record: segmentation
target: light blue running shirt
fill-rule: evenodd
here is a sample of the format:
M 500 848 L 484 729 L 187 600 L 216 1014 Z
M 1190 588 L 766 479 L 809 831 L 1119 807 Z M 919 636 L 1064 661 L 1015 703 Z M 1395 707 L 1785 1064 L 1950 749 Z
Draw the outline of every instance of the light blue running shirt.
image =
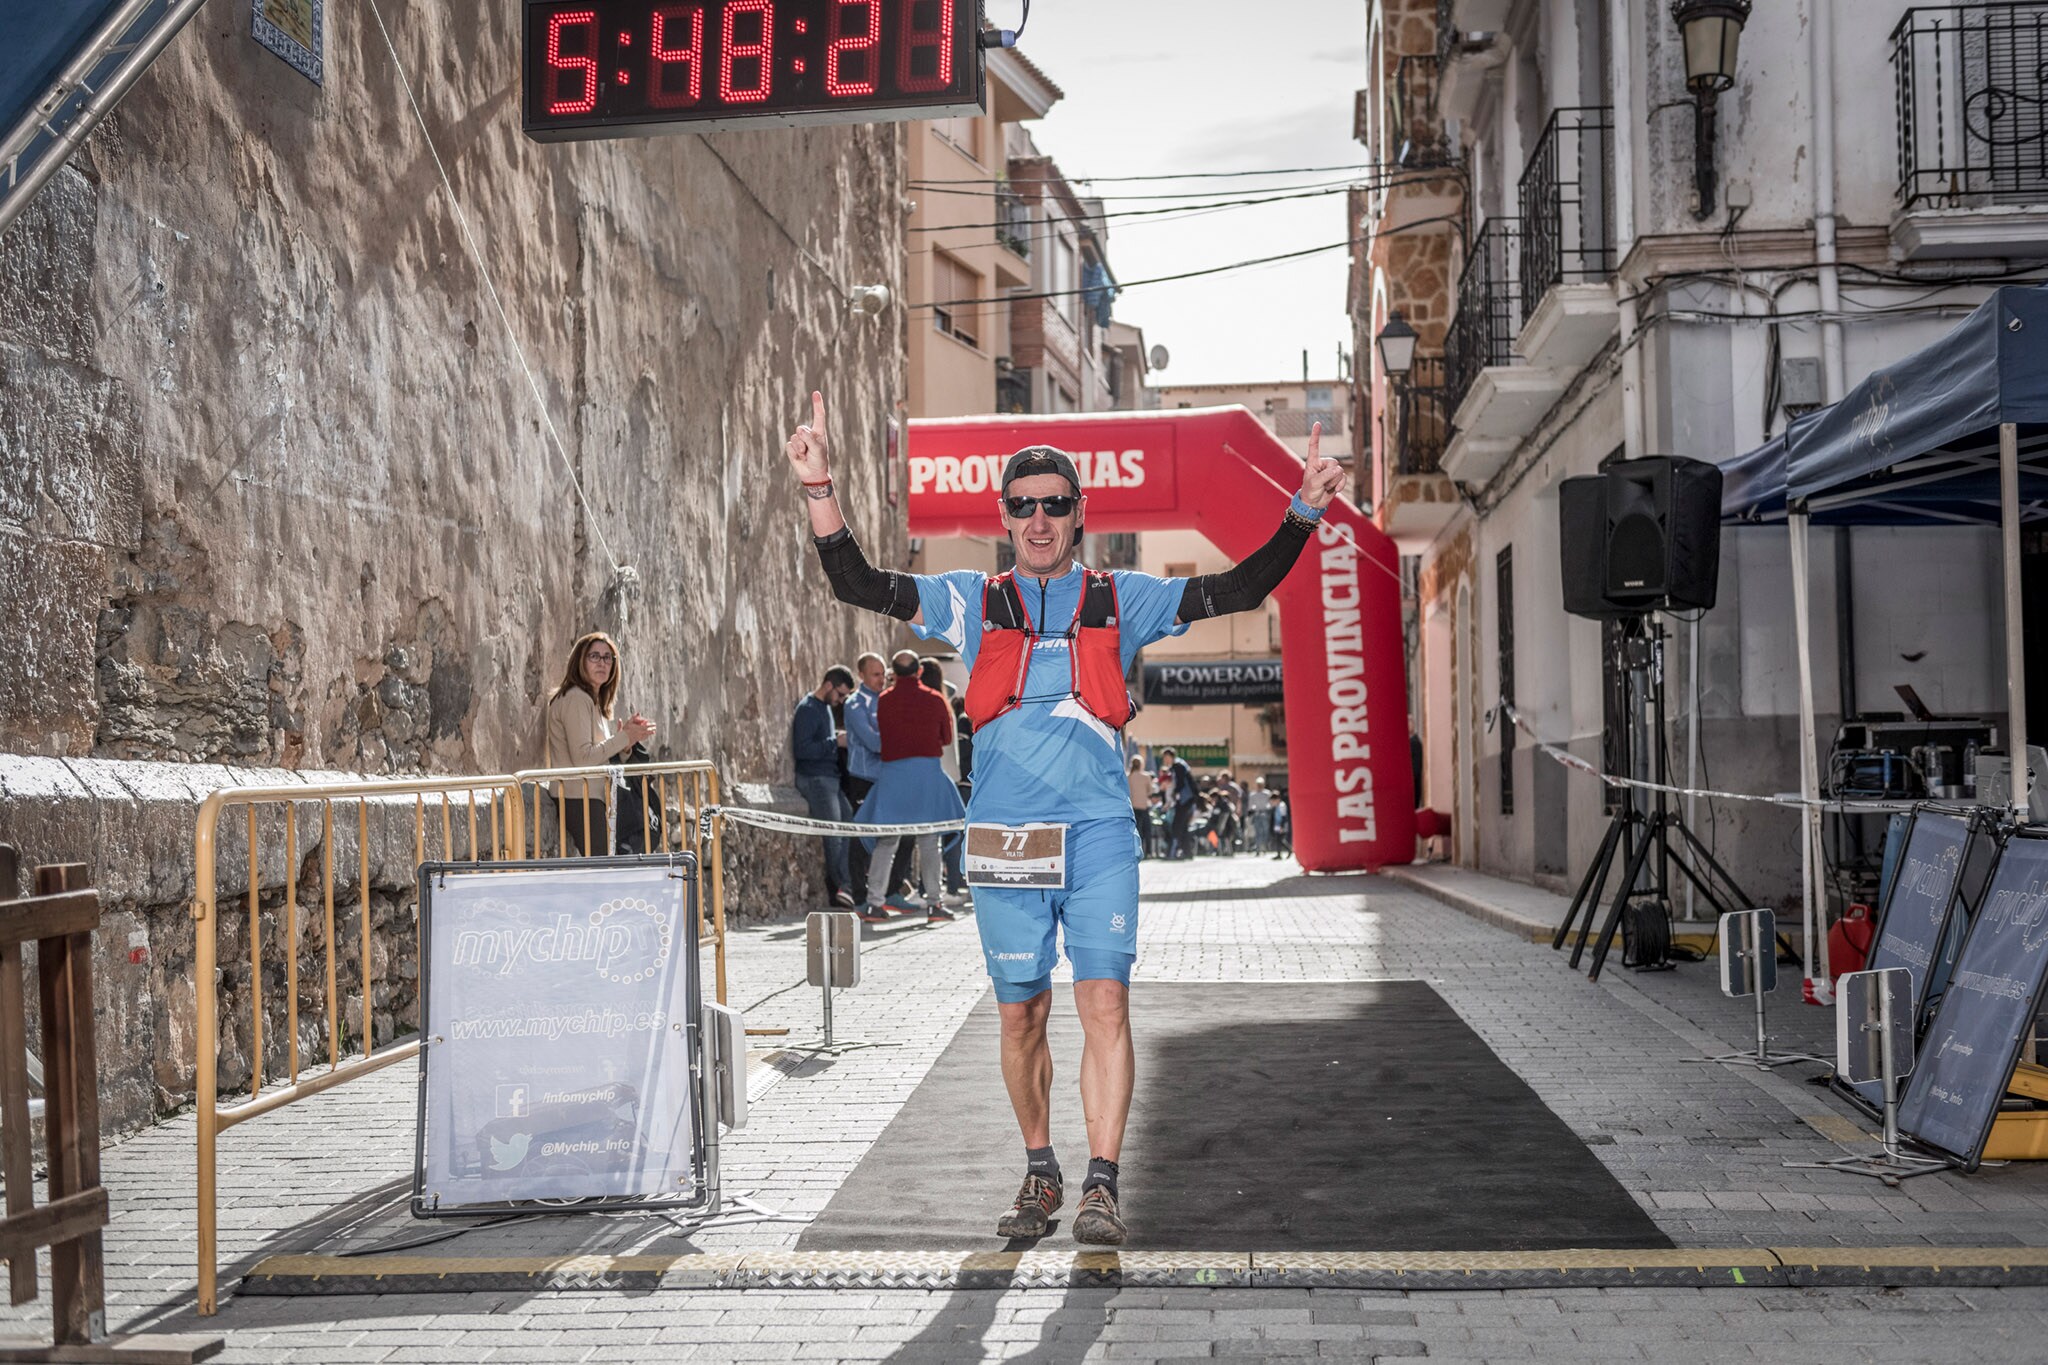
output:
M 1034 643 L 1021 704 L 973 733 L 972 786 L 967 818 L 977 822 L 1016 825 L 1034 821 L 1070 824 L 1105 818 L 1132 819 L 1124 753 L 1119 735 L 1072 696 L 1072 663 L 1068 640 L 1060 638 L 1074 622 L 1084 583 L 1083 569 L 1078 564 L 1064 576 L 1045 584 L 1042 597 L 1038 580 L 1019 574 L 1016 582 L 1030 623 L 1043 636 Z M 989 576 L 972 569 L 916 577 L 924 623 L 913 628 L 922 639 L 941 639 L 955 647 L 971 670 L 981 645 L 983 590 Z M 1185 580 L 1114 570 L 1121 663 L 1126 674 L 1140 647 L 1188 629 L 1175 620 L 1185 589 Z

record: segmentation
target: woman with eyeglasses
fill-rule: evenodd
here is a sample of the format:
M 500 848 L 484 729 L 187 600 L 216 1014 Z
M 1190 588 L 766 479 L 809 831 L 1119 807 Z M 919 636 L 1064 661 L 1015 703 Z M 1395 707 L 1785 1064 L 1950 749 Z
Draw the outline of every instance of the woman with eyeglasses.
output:
M 574 641 L 561 682 L 550 696 L 545 708 L 543 765 L 550 768 L 583 768 L 608 764 L 655 733 L 652 722 L 636 712 L 621 722 L 614 720 L 614 707 L 620 683 L 621 665 L 618 644 L 605 632 L 589 632 Z M 606 824 L 609 778 L 559 779 L 552 786 L 562 810 L 562 831 L 577 854 L 607 852 Z M 627 851 L 628 831 L 620 830 L 621 851 Z M 634 828 L 630 841 L 638 844 L 640 831 Z

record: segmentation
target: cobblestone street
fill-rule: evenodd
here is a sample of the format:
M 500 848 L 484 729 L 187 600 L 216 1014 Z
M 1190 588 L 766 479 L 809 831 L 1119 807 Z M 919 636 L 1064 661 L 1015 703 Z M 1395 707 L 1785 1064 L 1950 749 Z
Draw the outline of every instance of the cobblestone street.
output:
M 227 1333 L 230 1360 L 319 1362 L 823 1359 L 1251 1359 L 1313 1354 L 1428 1360 L 2040 1360 L 2048 1333 L 2048 1288 L 1624 1289 L 1393 1292 L 1317 1288 L 633 1290 L 260 1296 L 236 1292 L 240 1274 L 272 1253 L 385 1249 L 448 1229 L 407 1218 L 416 1074 L 405 1065 L 233 1130 L 222 1139 L 222 1312 L 208 1323 L 192 1317 L 194 1123 L 187 1115 L 106 1152 L 116 1217 L 108 1238 L 110 1321 Z M 1224 858 L 1145 866 L 1139 977 L 1164 981 L 1427 980 L 1575 1132 L 1680 1248 L 2048 1244 L 2048 1171 L 2022 1165 L 1915 1180 L 1897 1191 L 1843 1174 L 1786 1170 L 1779 1163 L 1868 1148 L 1852 1110 L 1805 1080 L 1811 1066 L 1768 1075 L 1691 1060 L 1748 1043 L 1749 1015 L 1720 1001 L 1711 964 L 1642 977 L 1613 965 L 1598 984 L 1566 970 L 1561 955 L 1391 877 L 1303 877 L 1288 862 Z M 925 1075 L 985 988 L 970 919 L 949 927 L 871 927 L 860 986 L 836 999 L 839 1036 L 894 1042 L 827 1061 L 764 1060 L 749 1124 L 724 1145 L 726 1186 L 796 1221 L 816 1214 Z M 803 1222 L 732 1220 L 689 1233 L 669 1219 L 557 1217 L 480 1229 L 417 1251 L 457 1269 L 486 1258 L 746 1253 L 794 1247 Z M 753 1025 L 816 1035 L 819 997 L 803 984 L 803 925 L 786 920 L 732 935 L 730 996 Z M 1776 1000 L 1782 1043 L 1817 1045 L 1825 1032 L 1787 987 Z M 1492 893 L 1530 913 L 1535 893 L 1444 869 L 1423 870 L 1468 897 Z M 1008 1169 L 990 1171 L 990 1220 L 1009 1191 Z M 1144 1211 L 1130 1210 L 1141 1248 Z

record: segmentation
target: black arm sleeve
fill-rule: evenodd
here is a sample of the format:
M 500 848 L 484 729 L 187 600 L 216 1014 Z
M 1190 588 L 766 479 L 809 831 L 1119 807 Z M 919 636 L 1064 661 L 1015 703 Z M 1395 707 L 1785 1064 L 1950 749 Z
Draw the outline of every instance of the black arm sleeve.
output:
M 921 605 L 914 576 L 893 571 L 877 570 L 870 564 L 848 528 L 843 527 L 832 535 L 815 539 L 821 562 L 837 598 L 845 603 L 907 621 L 918 615 Z
M 1177 616 L 1182 622 L 1189 622 L 1249 610 L 1261 604 L 1286 576 L 1295 563 L 1314 528 L 1314 524 L 1290 513 L 1268 542 L 1236 566 L 1224 573 L 1199 576 L 1188 580 Z

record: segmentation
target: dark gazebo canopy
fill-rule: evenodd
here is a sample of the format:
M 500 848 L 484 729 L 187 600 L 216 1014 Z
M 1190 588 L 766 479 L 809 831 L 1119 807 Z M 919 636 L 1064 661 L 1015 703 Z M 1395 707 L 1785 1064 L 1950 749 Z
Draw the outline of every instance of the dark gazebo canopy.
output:
M 1779 436 L 1723 465 L 1723 516 L 1728 521 L 1782 521 L 1789 501 L 1802 501 L 1815 524 L 1997 524 L 2001 518 L 1998 465 L 2000 425 L 2016 425 L 2020 460 L 2020 519 L 2048 519 L 2048 287 L 2008 285 L 1998 290 L 1942 340 L 1869 375 L 1838 403 L 1797 419 Z

